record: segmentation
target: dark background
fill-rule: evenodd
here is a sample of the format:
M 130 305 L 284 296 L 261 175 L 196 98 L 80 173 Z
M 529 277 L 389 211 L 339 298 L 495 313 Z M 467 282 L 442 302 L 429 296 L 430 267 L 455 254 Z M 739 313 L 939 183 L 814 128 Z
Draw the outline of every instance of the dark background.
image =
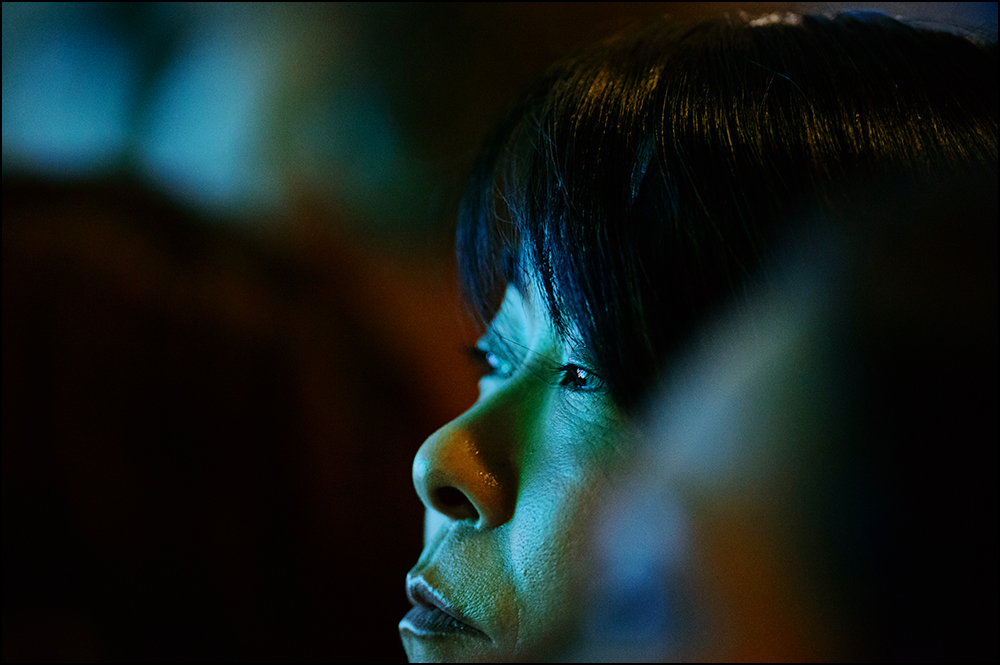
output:
M 402 581 L 421 550 L 422 508 L 410 485 L 410 460 L 424 438 L 474 400 L 475 379 L 460 350 L 473 336 L 455 292 L 451 241 L 456 198 L 477 146 L 509 101 L 554 58 L 647 16 L 875 8 L 939 27 L 996 31 L 996 3 L 702 3 L 269 5 L 3 4 L 3 535 L 3 660 L 402 660 L 396 624 L 408 608 Z

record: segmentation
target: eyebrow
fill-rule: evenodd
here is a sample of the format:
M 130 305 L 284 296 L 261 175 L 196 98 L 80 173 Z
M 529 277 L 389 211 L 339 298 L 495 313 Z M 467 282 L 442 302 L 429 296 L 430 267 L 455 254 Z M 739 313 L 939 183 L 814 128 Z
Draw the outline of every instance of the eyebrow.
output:
M 595 353 L 581 341 L 578 339 L 571 339 L 563 341 L 568 346 L 570 360 L 575 360 L 582 364 L 588 369 L 598 374 L 602 372 L 598 359 Z

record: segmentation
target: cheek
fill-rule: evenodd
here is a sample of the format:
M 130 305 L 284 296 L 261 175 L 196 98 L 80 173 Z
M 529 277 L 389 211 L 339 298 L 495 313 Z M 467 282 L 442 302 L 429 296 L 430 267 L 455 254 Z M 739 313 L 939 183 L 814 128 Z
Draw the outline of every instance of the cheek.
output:
M 587 545 L 595 514 L 602 497 L 607 494 L 606 471 L 611 462 L 606 454 L 594 453 L 616 449 L 606 439 L 607 431 L 584 426 L 567 427 L 561 419 L 552 418 L 536 439 L 539 443 L 523 462 L 517 509 L 508 531 L 510 560 L 521 608 L 518 642 L 538 655 L 559 648 L 562 642 L 572 637 L 579 623 L 577 600 L 591 568 Z

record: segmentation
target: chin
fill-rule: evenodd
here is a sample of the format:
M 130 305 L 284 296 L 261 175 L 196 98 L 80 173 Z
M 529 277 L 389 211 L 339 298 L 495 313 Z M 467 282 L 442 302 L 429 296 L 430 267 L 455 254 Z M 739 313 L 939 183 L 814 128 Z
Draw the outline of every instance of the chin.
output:
M 409 662 L 494 662 L 508 660 L 488 641 L 479 638 L 460 635 L 420 635 L 400 625 L 400 634 Z

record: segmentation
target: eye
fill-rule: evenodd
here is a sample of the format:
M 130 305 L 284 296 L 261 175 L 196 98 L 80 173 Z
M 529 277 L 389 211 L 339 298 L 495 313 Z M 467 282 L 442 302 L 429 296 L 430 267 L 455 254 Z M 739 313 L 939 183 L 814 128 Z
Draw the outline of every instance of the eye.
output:
M 466 353 L 479 370 L 482 377 L 490 376 L 500 378 L 504 378 L 510 375 L 511 371 L 511 364 L 505 361 L 492 351 L 476 346 L 470 346 L 466 348 Z
M 596 392 L 606 390 L 606 385 L 600 377 L 590 370 L 575 364 L 565 364 L 556 369 L 561 375 L 558 384 L 575 392 Z

